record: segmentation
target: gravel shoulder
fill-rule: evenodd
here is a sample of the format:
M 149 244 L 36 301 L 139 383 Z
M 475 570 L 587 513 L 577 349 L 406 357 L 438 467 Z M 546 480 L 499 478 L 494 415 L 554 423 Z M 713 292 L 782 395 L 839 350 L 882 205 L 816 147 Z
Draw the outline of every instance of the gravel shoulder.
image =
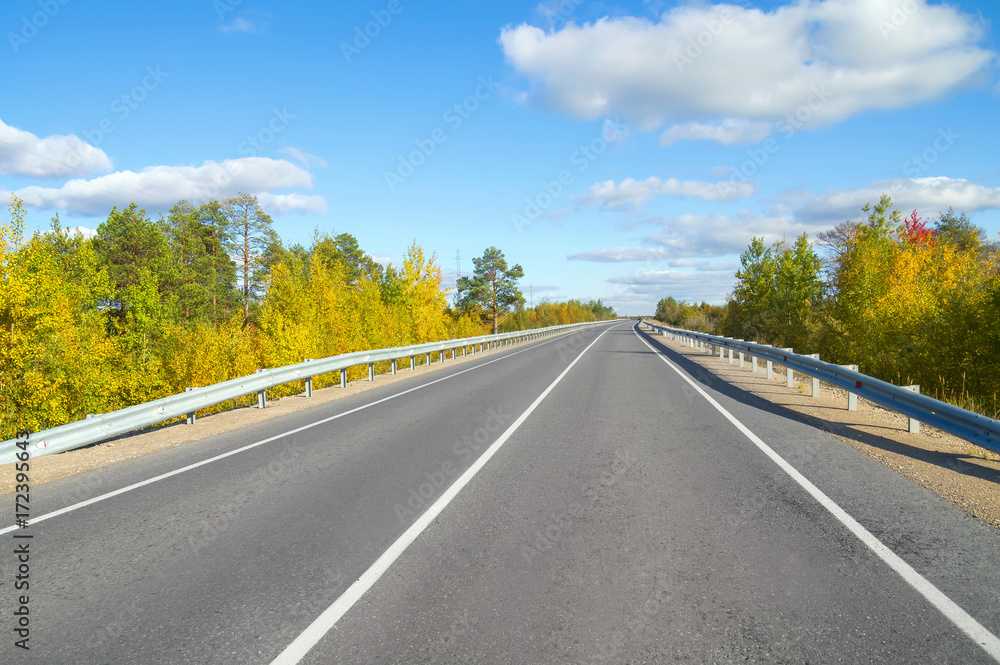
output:
M 819 397 L 811 397 L 811 377 L 795 374 L 794 388 L 785 387 L 785 368 L 775 364 L 774 380 L 767 380 L 763 362 L 756 373 L 752 372 L 749 357 L 741 369 L 737 355 L 732 362 L 657 335 L 656 340 L 735 386 L 797 414 L 800 419 L 828 433 L 988 524 L 1000 529 L 1000 456 L 959 438 L 921 423 L 920 434 L 909 434 L 907 417 L 859 397 L 857 412 L 847 411 L 848 391 L 822 382 Z
M 427 365 L 417 365 L 413 371 L 401 364 L 398 374 L 378 374 L 373 382 L 366 379 L 350 382 L 344 389 L 337 386 L 314 390 L 311 399 L 303 394 L 288 396 L 281 399 L 268 399 L 266 409 L 260 409 L 255 405 L 204 416 L 199 415 L 193 427 L 180 422 L 127 434 L 80 449 L 31 459 L 31 483 L 32 487 L 126 460 L 132 459 L 179 445 L 187 444 L 219 434 L 255 425 L 262 422 L 386 385 L 430 373 L 509 350 L 511 347 L 502 347 Z M 12 464 L 0 465 L 0 495 L 12 493 L 15 488 L 15 470 Z M 557 338 L 562 335 L 553 335 L 526 344 L 537 344 Z

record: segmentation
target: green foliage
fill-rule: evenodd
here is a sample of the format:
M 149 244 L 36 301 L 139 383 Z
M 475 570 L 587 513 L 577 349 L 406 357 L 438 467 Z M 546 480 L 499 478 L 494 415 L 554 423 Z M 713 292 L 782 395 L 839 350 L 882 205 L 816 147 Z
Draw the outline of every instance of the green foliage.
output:
M 482 257 L 473 258 L 474 272 L 473 277 L 463 277 L 458 280 L 458 309 L 468 312 L 479 310 L 492 320 L 492 328 L 494 335 L 498 330 L 500 317 L 515 306 L 523 306 L 524 298 L 517 286 L 517 280 L 523 277 L 523 270 L 519 264 L 509 268 L 503 253 L 495 247 L 485 249 Z
M 741 269 L 736 273 L 737 283 L 726 309 L 725 321 L 722 327 L 727 335 L 744 339 L 771 340 L 777 346 L 791 346 L 802 349 L 808 344 L 812 313 L 822 303 L 823 283 L 821 276 L 822 262 L 810 245 L 807 234 L 802 233 L 791 247 L 781 240 L 769 247 L 765 246 L 762 239 L 755 237 L 748 248 L 741 256 Z
M 222 207 L 217 201 L 211 201 L 196 209 L 185 201 L 181 201 L 171 208 L 166 221 L 168 239 L 173 253 L 174 269 L 170 290 L 177 298 L 177 304 L 184 321 L 192 323 L 207 322 L 217 324 L 229 318 L 235 311 L 241 299 L 236 289 L 236 264 L 227 253 L 227 248 L 231 243 L 229 224 Z
M 940 242 L 948 242 L 954 244 L 961 251 L 980 249 L 986 243 L 986 234 L 983 229 L 974 225 L 964 212 L 957 216 L 951 207 L 947 212 L 941 214 L 934 226 L 934 230 Z
M 714 334 L 718 331 L 717 329 L 725 313 L 724 308 L 703 302 L 697 305 L 683 301 L 678 301 L 672 297 L 661 299 L 658 303 L 655 318 L 667 325 Z
M 99 225 L 93 243 L 100 262 L 107 267 L 113 290 L 109 305 L 115 309 L 119 319 L 124 319 L 126 311 L 133 304 L 130 297 L 139 295 L 144 289 L 139 284 L 151 285 L 157 290 L 171 281 L 172 255 L 163 228 L 149 219 L 133 202 L 123 210 L 113 209 L 106 221 Z
M 802 234 L 791 248 L 780 242 L 768 247 L 757 237 L 742 255 L 736 285 L 726 305 L 720 327 L 722 334 L 795 349 L 799 353 L 819 352 L 825 361 L 858 364 L 862 372 L 898 384 L 921 384 L 923 392 L 997 418 L 1000 380 L 995 361 L 1000 347 L 1000 249 L 963 214 L 957 215 L 950 209 L 930 227 L 915 212 L 904 216 L 884 194 L 875 205 L 865 205 L 865 219 L 846 222 L 818 235 L 819 243 L 830 250 L 824 264 Z M 712 332 L 712 324 L 692 325 L 693 306 L 666 297 L 658 305 L 657 318 L 672 325 Z
M 180 392 L 187 387 L 208 385 L 253 373 L 257 368 L 278 366 L 355 351 L 481 335 L 487 331 L 478 312 L 450 311 L 438 261 L 413 242 L 398 266 L 385 269 L 362 251 L 351 234 L 317 235 L 311 247 L 283 247 L 254 197 L 242 194 L 224 202 L 211 201 L 196 208 L 182 200 L 171 208 L 166 218 L 155 223 L 134 205 L 112 211 L 91 241 L 63 229 L 55 218 L 50 232 L 22 241 L 23 211 L 15 196 L 9 222 L 0 223 L 0 439 L 10 438 L 18 428 L 40 430 Z M 613 315 L 600 301 L 584 304 L 574 301 L 517 312 L 523 323 L 550 325 Z M 303 390 L 303 386 L 291 384 L 267 391 L 273 398 Z M 521 269 L 496 262 L 499 271 L 516 279 Z M 317 388 L 339 381 L 338 374 L 314 379 Z M 366 367 L 351 368 L 349 380 L 363 377 Z M 501 303 L 511 299 L 508 285 L 499 289 Z M 512 314 L 503 325 L 518 323 Z
M 273 265 L 280 261 L 282 255 L 279 238 L 273 228 L 273 221 L 261 208 L 256 197 L 245 193 L 241 193 L 234 197 L 230 197 L 223 202 L 221 212 L 225 219 L 224 225 L 228 232 L 228 242 L 226 248 L 236 259 L 242 295 L 244 321 L 249 323 L 251 306 L 263 291 L 264 284 Z
M 383 273 L 383 267 L 360 249 L 356 238 L 352 234 L 342 233 L 332 237 L 326 233 L 321 234 L 317 231 L 314 235 L 314 240 L 310 252 L 318 257 L 325 266 L 329 267 L 335 264 L 341 264 L 348 284 L 358 284 L 363 277 L 375 281 L 382 279 Z
M 565 302 L 557 303 L 544 302 L 532 309 L 520 307 L 504 318 L 499 327 L 500 332 L 507 332 L 574 323 L 596 321 L 617 318 L 613 308 L 606 306 L 599 300 L 592 300 L 587 303 L 572 299 Z

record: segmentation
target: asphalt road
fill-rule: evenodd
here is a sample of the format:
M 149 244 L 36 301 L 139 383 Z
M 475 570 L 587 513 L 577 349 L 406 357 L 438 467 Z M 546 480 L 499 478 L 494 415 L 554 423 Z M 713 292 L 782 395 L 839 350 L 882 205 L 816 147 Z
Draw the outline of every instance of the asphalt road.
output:
M 717 381 L 624 322 L 513 347 L 499 354 L 386 386 L 261 424 L 39 487 L 31 493 L 31 515 L 40 516 L 231 451 L 240 452 L 30 525 L 30 651 L 15 648 L 14 533 L 2 534 L 0 662 L 57 664 L 278 663 L 996 663 L 994 658 L 940 608 L 951 601 L 990 637 L 1000 634 L 1000 533 L 855 450 L 767 403 Z M 945 598 L 933 603 L 774 460 L 784 460 Z M 708 396 L 774 452 L 771 457 L 705 397 Z M 693 379 L 689 385 L 656 351 Z

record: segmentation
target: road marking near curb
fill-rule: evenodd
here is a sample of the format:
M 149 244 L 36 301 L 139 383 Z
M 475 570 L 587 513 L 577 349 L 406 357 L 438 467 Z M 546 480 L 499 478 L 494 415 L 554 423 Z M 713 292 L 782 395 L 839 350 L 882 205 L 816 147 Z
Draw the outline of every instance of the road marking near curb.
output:
M 605 330 L 586 347 L 500 436 L 393 544 L 338 598 L 272 661 L 270 665 L 297 665 L 307 654 L 375 583 L 471 480 L 539 405 L 584 355 L 612 326 Z
M 896 554 L 783 458 L 705 391 L 690 377 L 639 334 L 636 326 L 633 330 L 639 339 L 700 394 L 763 452 L 825 508 L 884 562 L 964 633 L 975 642 L 995 660 L 1000 664 L 1000 639 L 981 624 Z
M 478 369 L 554 342 L 560 338 L 554 338 L 485 362 L 481 364 L 403 391 L 341 413 L 218 455 L 133 484 L 28 520 L 31 525 L 44 521 L 114 497 L 231 456 L 335 420 L 432 385 Z M 15 531 L 19 528 L 15 525 L 0 530 L 0 535 Z

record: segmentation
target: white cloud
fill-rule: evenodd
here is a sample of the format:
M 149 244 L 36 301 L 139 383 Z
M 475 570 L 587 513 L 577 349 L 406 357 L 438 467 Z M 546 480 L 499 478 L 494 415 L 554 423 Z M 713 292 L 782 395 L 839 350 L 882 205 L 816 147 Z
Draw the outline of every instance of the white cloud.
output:
M 686 267 L 693 268 L 698 271 L 707 272 L 724 272 L 733 273 L 742 265 L 738 262 L 714 262 L 698 261 L 690 259 L 679 259 L 670 262 L 671 267 Z
M 573 260 L 588 261 L 606 263 L 648 261 L 661 261 L 669 258 L 668 250 L 661 248 L 614 247 L 605 249 L 582 252 L 570 255 L 566 259 Z
M 696 260 L 688 258 L 672 259 L 672 250 L 665 248 L 639 247 L 615 247 L 605 249 L 582 252 L 567 256 L 567 260 L 574 260 L 604 263 L 635 262 L 645 262 L 647 267 L 660 264 L 674 268 L 692 268 L 697 271 L 704 272 L 732 272 L 739 268 L 740 263 L 729 261 L 708 261 Z
M 67 230 L 70 236 L 79 234 L 85 239 L 94 238 L 97 234 L 96 230 L 87 228 L 87 227 L 78 226 Z
M 112 168 L 111 159 L 101 150 L 90 145 L 74 135 L 53 135 L 41 138 L 29 132 L 7 125 L 0 119 L 0 174 L 23 175 L 34 177 L 63 177 L 92 172 L 106 172 Z
M 266 192 L 257 193 L 259 203 L 264 210 L 272 214 L 284 214 L 295 211 L 322 213 L 326 212 L 327 206 L 325 198 L 320 195 L 309 195 L 297 193 L 289 194 L 274 194 Z
M 754 237 L 763 237 L 765 243 L 769 244 L 782 240 L 790 242 L 803 232 L 812 233 L 830 226 L 825 220 L 812 224 L 791 216 L 741 215 L 698 215 L 688 214 L 675 217 L 650 220 L 662 227 L 662 231 L 645 237 L 642 242 L 646 245 L 665 249 L 671 260 L 696 257 L 704 258 L 734 256 L 742 253 Z
M 235 195 L 238 191 L 257 194 L 265 210 L 283 213 L 295 210 L 322 212 L 327 208 L 324 197 L 299 194 L 272 194 L 277 190 L 313 187 L 313 175 L 288 161 L 259 157 L 249 157 L 220 162 L 209 161 L 200 166 L 151 166 L 138 171 L 122 171 L 87 180 L 79 179 L 70 180 L 58 188 L 26 187 L 16 192 L 26 204 L 67 211 L 75 214 L 97 216 L 105 215 L 115 206 L 121 207 L 132 201 L 147 209 L 164 211 L 183 198 L 193 203 Z
M 225 34 L 234 33 L 257 34 L 264 31 L 270 19 L 270 13 L 257 10 L 249 10 L 234 18 L 231 22 L 220 25 L 220 30 Z
M 326 168 L 328 165 L 327 161 L 320 157 L 311 154 L 294 147 L 288 146 L 278 150 L 279 153 L 286 154 L 290 156 L 301 164 L 305 168 Z
M 660 298 L 672 296 L 680 300 L 697 302 L 704 301 L 720 305 L 724 303 L 725 295 L 732 289 L 735 279 L 734 274 L 720 272 L 708 274 L 701 272 L 691 272 L 671 270 L 648 270 L 627 275 L 612 277 L 608 281 L 613 284 L 619 285 L 627 301 L 643 304 L 648 308 L 653 307 Z M 653 313 L 650 308 L 647 313 Z
M 906 212 L 916 209 L 921 217 L 930 218 L 952 206 L 957 211 L 973 212 L 992 209 L 1000 209 L 1000 188 L 984 187 L 966 180 L 944 177 L 927 177 L 923 178 L 901 178 L 874 182 L 860 189 L 845 188 L 832 190 L 812 198 L 795 211 L 795 218 L 812 224 L 822 223 L 833 224 L 849 219 L 858 219 L 864 215 L 862 209 L 865 204 L 878 202 L 882 194 L 889 194 L 896 208 Z
M 773 129 L 773 122 L 759 122 L 737 119 L 726 119 L 719 123 L 703 123 L 695 121 L 672 126 L 660 136 L 660 145 L 667 146 L 682 140 L 712 140 L 724 145 L 731 145 L 739 143 L 751 143 L 758 142 L 768 137 Z
M 867 110 L 899 108 L 933 100 L 977 80 L 996 54 L 977 45 L 985 33 L 978 21 L 947 5 L 929 5 L 923 0 L 912 0 L 915 7 L 898 31 L 883 33 L 900 0 L 805 0 L 767 12 L 730 5 L 674 7 L 655 21 L 630 17 L 603 18 L 592 24 L 571 24 L 550 33 L 528 24 L 504 28 L 499 39 L 505 55 L 516 71 L 528 78 L 527 103 L 556 109 L 582 119 L 620 114 L 647 132 L 667 122 L 690 123 L 668 131 L 666 139 L 695 138 L 735 141 L 764 132 L 763 127 L 798 113 L 801 128 L 833 123 Z
M 749 181 L 729 183 L 722 187 L 718 184 L 695 181 L 680 181 L 675 178 L 670 178 L 664 181 L 656 177 L 650 177 L 642 181 L 626 178 L 619 185 L 610 180 L 592 185 L 585 199 L 588 204 L 601 203 L 601 210 L 614 210 L 632 208 L 640 209 L 646 200 L 656 196 L 698 197 L 706 201 L 728 201 L 749 197 L 755 192 L 755 184 Z

